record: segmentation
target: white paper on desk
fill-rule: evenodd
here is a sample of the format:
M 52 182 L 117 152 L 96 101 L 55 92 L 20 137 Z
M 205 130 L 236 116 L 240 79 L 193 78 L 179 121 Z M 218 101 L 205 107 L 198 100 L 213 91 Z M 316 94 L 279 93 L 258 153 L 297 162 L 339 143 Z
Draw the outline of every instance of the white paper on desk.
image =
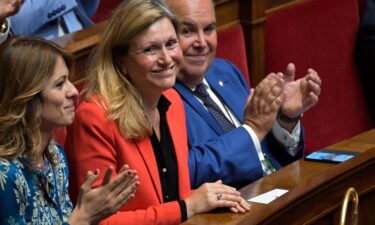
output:
M 247 201 L 249 201 L 258 203 L 267 204 L 271 202 L 284 194 L 288 192 L 288 190 L 280 189 L 275 189 L 270 191 L 269 191 L 265 193 L 252 198 Z

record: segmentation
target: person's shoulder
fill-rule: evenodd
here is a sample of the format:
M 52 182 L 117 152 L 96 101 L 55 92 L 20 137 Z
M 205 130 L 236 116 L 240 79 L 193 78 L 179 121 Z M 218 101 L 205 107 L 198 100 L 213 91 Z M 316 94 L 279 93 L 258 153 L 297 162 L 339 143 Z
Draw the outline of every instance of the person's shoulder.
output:
M 18 156 L 16 159 L 10 160 L 2 158 L 0 158 L 0 170 L 2 173 L 3 174 L 12 174 L 17 172 L 21 170 L 24 166 L 18 159 Z
M 96 96 L 92 96 L 90 99 L 86 98 L 81 101 L 78 105 L 76 112 L 76 118 L 79 118 L 80 116 L 87 117 L 90 115 L 97 116 L 105 116 L 106 114 L 106 105 L 105 101 Z
M 17 158 L 13 160 L 3 159 L 5 158 L 0 158 L 0 190 L 2 190 L 6 189 L 6 186 L 14 186 L 18 183 L 21 183 L 21 180 L 24 180 L 23 175 L 22 169 L 26 166 L 22 164 Z
M 211 68 L 212 67 L 235 67 L 235 65 L 230 61 L 226 59 L 220 58 L 215 58 L 213 61 Z
M 215 58 L 212 63 L 208 71 L 206 72 L 209 74 L 218 74 L 225 73 L 223 74 L 232 73 L 237 73 L 238 69 L 237 68 L 233 63 L 228 60 L 220 58 Z
M 214 77 L 220 76 L 224 76 L 228 78 L 231 77 L 235 76 L 237 77 L 241 75 L 242 77 L 242 75 L 238 69 L 233 63 L 228 60 L 219 58 L 215 58 L 207 72 L 207 76 L 209 77 L 213 76 Z

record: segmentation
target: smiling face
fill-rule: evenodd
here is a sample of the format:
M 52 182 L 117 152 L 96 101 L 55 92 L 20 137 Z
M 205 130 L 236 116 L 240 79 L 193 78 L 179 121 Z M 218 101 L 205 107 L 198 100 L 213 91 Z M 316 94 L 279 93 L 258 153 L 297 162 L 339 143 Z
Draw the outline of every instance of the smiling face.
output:
M 179 1 L 169 0 L 167 3 L 179 17 L 181 23 L 177 31 L 180 45 L 183 52 L 183 60 L 181 66 L 181 72 L 178 78 L 179 80 L 189 86 L 195 86 L 201 83 L 216 54 L 217 43 L 216 20 L 214 8 L 211 0 L 185 0 Z
M 62 57 L 58 55 L 55 65 L 53 74 L 48 81 L 45 87 L 41 92 L 42 100 L 41 129 L 46 130 L 50 130 L 71 124 L 73 122 L 75 114 L 75 110 L 74 97 L 78 95 L 78 92 L 74 85 L 69 81 L 69 71 Z
M 173 87 L 177 74 L 179 71 L 179 66 L 182 56 L 181 50 L 178 44 L 177 36 L 173 25 L 168 18 L 165 17 L 158 20 L 145 30 L 136 36 L 131 43 L 127 54 L 123 58 L 123 67 L 127 72 L 132 84 L 140 91 L 141 95 L 151 95 L 159 93 L 169 88 Z

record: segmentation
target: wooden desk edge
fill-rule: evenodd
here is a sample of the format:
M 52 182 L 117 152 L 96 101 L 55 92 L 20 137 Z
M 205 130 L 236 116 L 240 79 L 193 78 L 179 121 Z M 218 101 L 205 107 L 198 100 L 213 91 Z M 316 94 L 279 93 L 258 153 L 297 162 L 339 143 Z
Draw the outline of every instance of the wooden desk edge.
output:
M 183 224 L 203 224 L 209 222 L 218 222 L 218 224 L 267 224 L 275 215 L 283 213 L 284 209 L 293 204 L 297 204 L 305 199 L 315 195 L 320 191 L 328 186 L 332 187 L 333 184 L 342 183 L 346 178 L 356 176 L 361 171 L 368 166 L 374 167 L 375 162 L 375 130 L 373 129 L 338 143 L 329 147 L 329 148 L 341 150 L 357 150 L 362 153 L 347 162 L 335 165 L 321 164 L 324 172 L 320 171 L 319 176 L 314 176 L 302 181 L 292 188 L 290 188 L 288 194 L 282 196 L 277 200 L 266 206 L 267 210 L 255 213 L 250 212 L 243 215 L 237 215 L 224 211 L 207 213 L 194 216 Z M 279 177 L 280 173 L 286 173 L 295 167 L 302 166 L 312 162 L 306 162 L 301 159 L 268 176 L 258 180 L 252 183 L 240 190 L 244 198 L 248 199 L 255 196 L 276 188 L 284 188 L 279 186 L 277 179 L 273 179 Z M 365 188 L 359 189 L 359 195 L 363 195 L 371 191 L 372 193 L 375 189 L 375 184 L 370 184 Z M 266 182 L 267 189 L 261 188 L 262 192 L 251 195 L 252 191 L 247 191 L 247 189 L 254 190 L 259 186 L 263 187 Z M 326 211 L 321 213 L 318 217 L 328 212 Z M 338 207 L 335 205 L 331 210 Z M 320 164 L 316 161 L 315 165 Z M 221 218 L 216 220 L 214 218 Z

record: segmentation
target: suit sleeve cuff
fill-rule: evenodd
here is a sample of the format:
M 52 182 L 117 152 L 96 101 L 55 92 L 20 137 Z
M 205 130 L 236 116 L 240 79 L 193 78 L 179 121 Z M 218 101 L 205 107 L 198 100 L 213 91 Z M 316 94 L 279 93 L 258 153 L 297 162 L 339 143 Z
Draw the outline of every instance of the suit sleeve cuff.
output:
M 242 127 L 245 128 L 245 129 L 249 134 L 253 142 L 258 156 L 260 161 L 262 161 L 264 158 L 262 151 L 261 145 L 257 135 L 256 134 L 251 127 L 245 124 L 243 124 Z

